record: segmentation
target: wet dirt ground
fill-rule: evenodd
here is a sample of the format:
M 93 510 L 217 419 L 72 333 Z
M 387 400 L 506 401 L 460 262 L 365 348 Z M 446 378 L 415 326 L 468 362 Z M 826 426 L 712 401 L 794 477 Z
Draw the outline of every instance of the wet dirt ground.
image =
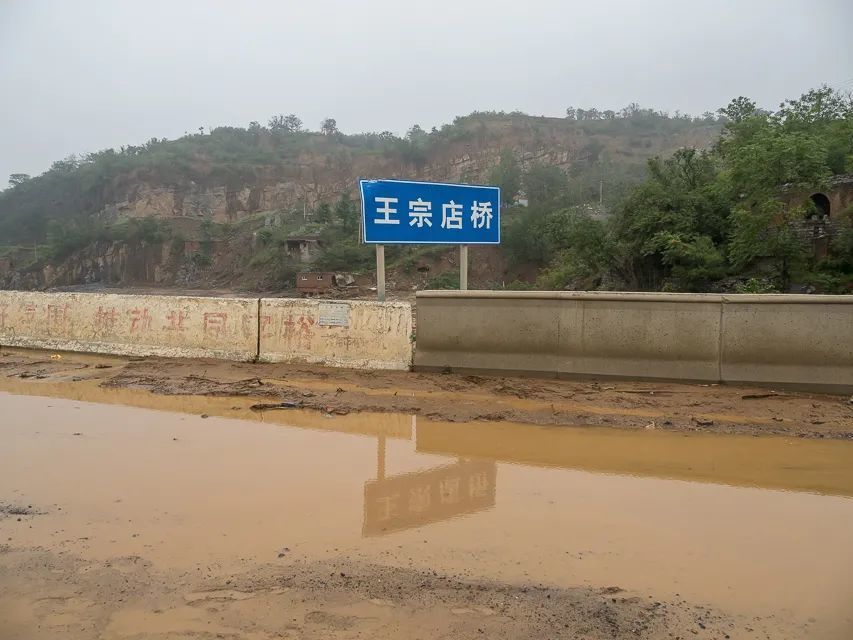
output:
M 13 389 L 20 381 L 85 387 L 95 385 L 103 389 L 147 390 L 157 395 L 254 398 L 253 404 L 284 403 L 335 414 L 359 411 L 406 413 L 449 422 L 505 421 L 539 425 L 605 426 L 632 429 L 772 435 L 853 440 L 853 397 L 804 393 L 778 389 L 706 384 L 687 384 L 597 380 L 580 381 L 511 377 L 352 370 L 273 364 L 232 363 L 215 360 L 188 360 L 153 358 L 126 358 L 74 353 L 57 354 L 17 349 L 0 349 L 0 389 Z M 115 395 L 103 393 L 105 403 Z M 157 398 L 148 406 L 160 406 Z
M 285 367 L 8 351 L 0 359 L 0 638 L 773 638 L 849 639 L 853 634 L 853 451 L 851 415 L 845 398 L 796 394 L 749 398 L 769 390 L 708 387 L 351 372 Z M 281 401 L 300 408 L 258 409 Z

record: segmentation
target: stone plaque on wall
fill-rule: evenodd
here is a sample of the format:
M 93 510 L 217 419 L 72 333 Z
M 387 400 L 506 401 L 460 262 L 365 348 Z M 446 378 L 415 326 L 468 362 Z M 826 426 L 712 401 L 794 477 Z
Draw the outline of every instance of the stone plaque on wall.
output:
M 320 303 L 319 308 L 319 313 L 318 326 L 332 326 L 349 327 L 349 305 L 344 303 Z

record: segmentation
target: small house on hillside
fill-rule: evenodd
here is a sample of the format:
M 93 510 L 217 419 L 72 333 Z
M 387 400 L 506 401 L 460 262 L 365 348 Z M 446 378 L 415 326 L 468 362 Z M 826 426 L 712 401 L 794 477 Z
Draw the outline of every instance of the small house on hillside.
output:
M 286 239 L 285 244 L 286 253 L 288 257 L 295 258 L 304 263 L 313 261 L 319 254 L 321 250 L 321 242 L 318 236 L 291 236 Z
M 296 290 L 303 295 L 310 296 L 325 293 L 332 289 L 335 283 L 335 274 L 331 272 L 301 272 L 296 275 Z

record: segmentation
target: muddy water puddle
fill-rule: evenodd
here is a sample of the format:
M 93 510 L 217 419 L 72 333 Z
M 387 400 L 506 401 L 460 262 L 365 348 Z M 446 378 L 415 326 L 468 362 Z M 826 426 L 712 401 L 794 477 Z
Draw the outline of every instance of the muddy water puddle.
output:
M 449 424 L 392 414 L 331 416 L 297 411 L 250 412 L 246 399 L 153 396 L 127 390 L 98 390 L 98 402 L 0 393 L 0 502 L 30 505 L 41 515 L 0 518 L 0 541 L 14 546 L 43 547 L 98 559 L 137 555 L 164 567 L 181 568 L 207 563 L 226 568 L 252 563 L 341 557 L 494 580 L 563 586 L 618 587 L 646 597 L 695 602 L 747 614 L 816 621 L 834 629 L 848 628 L 853 592 L 853 442 L 625 431 L 597 428 L 537 427 L 505 423 Z M 164 412 L 128 406 L 133 404 L 171 409 Z

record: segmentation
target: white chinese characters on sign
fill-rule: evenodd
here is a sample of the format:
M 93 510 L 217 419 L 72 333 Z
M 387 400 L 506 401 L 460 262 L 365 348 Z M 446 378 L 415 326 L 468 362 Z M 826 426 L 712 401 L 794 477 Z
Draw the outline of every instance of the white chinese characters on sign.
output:
M 433 202 L 423 200 L 420 196 L 415 200 L 408 200 L 408 206 L 409 226 L 421 229 L 425 227 L 432 228 Z M 374 197 L 376 204 L 374 223 L 378 225 L 400 225 L 400 220 L 397 216 L 399 199 L 394 197 Z M 448 202 L 441 204 L 442 217 L 440 225 L 442 229 L 451 230 L 463 230 L 464 223 L 463 204 L 457 204 L 453 199 Z M 471 207 L 470 220 L 472 229 L 491 229 L 491 223 L 494 216 L 492 202 L 482 202 L 474 201 Z
M 493 215 L 491 202 L 480 202 L 474 201 L 472 207 L 471 219 L 473 227 L 476 229 L 480 229 L 484 228 L 489 229 Z
M 421 229 L 425 224 L 429 227 L 433 227 L 431 222 L 432 214 L 431 210 L 432 206 L 432 203 L 423 201 L 420 197 L 415 201 L 410 201 L 409 206 L 410 226 L 416 226 Z
M 375 224 L 392 224 L 396 225 L 400 223 L 400 219 L 392 219 L 390 216 L 397 213 L 397 209 L 391 207 L 391 204 L 395 204 L 398 202 L 398 198 L 386 197 L 376 197 L 375 201 L 382 204 L 383 206 L 377 206 L 376 213 L 383 216 L 375 219 Z
M 442 220 L 441 227 L 447 229 L 462 229 L 462 204 L 457 204 L 452 199 L 450 202 L 442 205 Z

